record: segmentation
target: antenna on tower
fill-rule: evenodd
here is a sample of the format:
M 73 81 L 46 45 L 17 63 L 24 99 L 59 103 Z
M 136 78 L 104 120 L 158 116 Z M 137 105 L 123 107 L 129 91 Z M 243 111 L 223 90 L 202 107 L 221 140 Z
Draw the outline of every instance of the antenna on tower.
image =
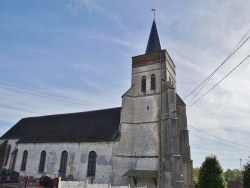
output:
M 157 9 L 151 9 L 151 12 L 152 10 L 154 17 L 154 21 L 155 19 L 155 10 Z

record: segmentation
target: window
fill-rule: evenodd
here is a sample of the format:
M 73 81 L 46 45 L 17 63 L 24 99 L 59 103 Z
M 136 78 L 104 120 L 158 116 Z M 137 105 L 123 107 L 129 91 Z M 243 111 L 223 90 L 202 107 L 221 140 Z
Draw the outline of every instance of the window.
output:
M 25 171 L 26 169 L 27 159 L 28 155 L 28 151 L 26 149 L 23 153 L 23 156 L 21 166 L 21 171 Z
M 151 77 L 151 90 L 155 90 L 155 74 L 152 74 Z
M 44 149 L 41 153 L 39 167 L 39 172 L 44 172 L 46 157 L 46 152 Z
M 65 175 L 66 174 L 67 160 L 68 156 L 68 152 L 67 151 L 63 151 L 61 157 L 60 169 L 59 170 L 60 174 L 63 175 L 64 174 Z
M 96 158 L 97 156 L 95 151 L 92 151 L 89 153 L 88 164 L 87 176 L 95 176 L 96 166 Z
M 6 166 L 8 162 L 9 157 L 11 148 L 11 145 L 9 145 L 6 151 L 5 155 L 5 159 L 4 166 Z
M 146 76 L 142 76 L 141 85 L 141 92 L 144 92 L 145 94 L 146 90 Z
M 13 152 L 11 154 L 10 167 L 10 168 L 13 172 L 15 168 L 16 161 L 18 150 L 16 147 Z

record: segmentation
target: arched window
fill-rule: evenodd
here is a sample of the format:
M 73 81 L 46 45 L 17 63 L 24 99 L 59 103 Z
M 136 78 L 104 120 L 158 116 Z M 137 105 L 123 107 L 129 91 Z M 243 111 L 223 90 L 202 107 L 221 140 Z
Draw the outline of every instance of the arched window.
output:
M 5 155 L 5 159 L 4 166 L 6 166 L 8 162 L 9 157 L 11 148 L 11 145 L 9 145 L 6 151 Z
M 44 149 L 41 153 L 39 167 L 39 172 L 44 172 L 46 157 L 46 152 Z
M 96 166 L 96 158 L 97 156 L 95 151 L 92 151 L 89 153 L 88 164 L 87 176 L 95 176 Z
M 23 153 L 23 156 L 21 166 L 21 171 L 25 171 L 26 169 L 27 159 L 28 155 L 28 151 L 26 149 Z
M 145 94 L 146 90 L 146 76 L 142 76 L 141 85 L 141 92 L 144 92 Z
M 59 171 L 61 175 L 65 175 L 66 174 L 67 160 L 68 156 L 68 152 L 67 151 L 63 151 L 61 156 L 61 160 L 60 167 Z
M 155 90 L 155 74 L 152 74 L 151 77 L 151 90 Z
M 10 170 L 14 171 L 15 167 L 16 161 L 18 150 L 16 147 L 12 152 L 11 155 L 10 166 Z

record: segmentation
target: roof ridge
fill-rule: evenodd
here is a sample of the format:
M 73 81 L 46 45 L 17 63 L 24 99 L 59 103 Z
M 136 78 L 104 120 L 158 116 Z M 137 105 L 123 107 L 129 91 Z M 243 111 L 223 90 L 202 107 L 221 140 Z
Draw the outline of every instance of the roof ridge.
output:
M 75 112 L 67 113 L 57 114 L 53 114 L 38 116 L 26 117 L 21 119 L 21 120 L 24 119 L 40 118 L 44 117 L 53 116 L 55 116 L 67 115 L 80 114 L 85 113 L 96 112 L 105 111 L 114 109 L 118 109 L 122 107 L 114 107 L 112 108 L 101 109 L 89 111 Z

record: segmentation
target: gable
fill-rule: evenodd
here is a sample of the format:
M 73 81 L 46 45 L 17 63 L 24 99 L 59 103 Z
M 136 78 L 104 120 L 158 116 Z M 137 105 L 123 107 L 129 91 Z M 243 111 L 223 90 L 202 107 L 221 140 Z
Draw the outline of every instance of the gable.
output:
M 120 116 L 121 108 L 119 107 L 117 108 L 105 109 L 101 110 L 75 113 L 54 115 L 35 117 L 26 118 L 22 119 L 1 137 L 3 139 L 19 139 L 18 143 L 45 143 L 68 142 L 92 142 L 115 141 L 120 135 L 119 128 L 120 120 Z

